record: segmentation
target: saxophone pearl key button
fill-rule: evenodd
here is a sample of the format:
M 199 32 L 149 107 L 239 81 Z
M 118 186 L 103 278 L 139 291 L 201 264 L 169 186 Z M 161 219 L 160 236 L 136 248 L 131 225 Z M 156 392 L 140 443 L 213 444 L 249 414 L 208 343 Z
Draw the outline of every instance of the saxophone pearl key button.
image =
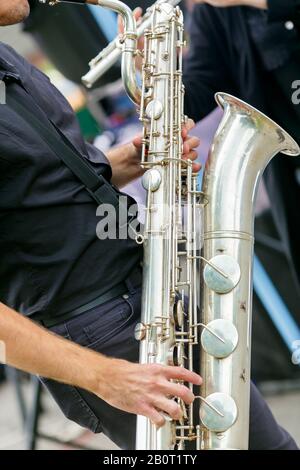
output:
M 153 100 L 149 102 L 146 108 L 146 114 L 149 118 L 157 120 L 158 119 L 159 119 L 162 114 L 163 110 L 163 106 L 161 102 L 157 100 Z
M 238 343 L 238 332 L 236 328 L 232 322 L 224 319 L 216 319 L 207 324 L 202 332 L 201 337 L 201 343 L 204 350 L 209 354 L 219 359 L 225 358 L 233 353 Z
M 218 433 L 221 433 L 226 431 L 233 426 L 237 418 L 238 413 L 236 404 L 233 398 L 227 394 L 221 393 L 214 393 L 205 398 L 207 399 L 202 403 L 200 409 L 200 418 L 203 425 L 210 431 Z
M 240 267 L 238 263 L 233 257 L 226 255 L 218 255 L 209 260 L 209 263 L 205 266 L 204 271 L 204 280 L 208 288 L 220 294 L 225 294 L 230 292 L 236 287 L 240 280 L 241 274 Z
M 162 179 L 160 171 L 156 169 L 152 169 L 145 172 L 142 178 L 142 184 L 145 190 L 149 191 L 154 192 L 158 190 L 161 184 Z

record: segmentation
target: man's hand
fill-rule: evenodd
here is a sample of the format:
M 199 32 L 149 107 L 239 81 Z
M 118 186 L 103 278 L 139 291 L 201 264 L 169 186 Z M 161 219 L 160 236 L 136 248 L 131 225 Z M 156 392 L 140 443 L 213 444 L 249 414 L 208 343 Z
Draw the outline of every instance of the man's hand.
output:
M 242 6 L 249 6 L 261 9 L 268 9 L 267 0 L 194 0 L 195 3 L 206 3 L 215 7 L 223 7 Z
M 103 376 L 99 377 L 99 391 L 91 390 L 111 405 L 126 412 L 145 416 L 150 419 L 152 423 L 159 427 L 165 423 L 165 419 L 161 413 L 165 413 L 175 420 L 179 420 L 182 416 L 182 411 L 180 407 L 171 397 L 179 397 L 187 404 L 192 403 L 195 397 L 188 387 L 182 384 L 171 382 L 174 380 L 191 383 L 195 385 L 201 385 L 202 381 L 200 376 L 181 367 L 174 367 L 155 364 L 148 365 L 134 364 L 123 360 L 113 359 L 108 359 L 107 367 L 104 371 Z
M 109 159 L 112 169 L 112 183 L 119 188 L 123 187 L 127 184 L 141 176 L 144 171 L 140 165 L 142 145 L 142 136 L 137 136 L 132 143 L 113 149 L 107 153 L 107 158 Z M 197 153 L 195 149 L 199 146 L 200 140 L 196 137 L 190 136 L 189 132 L 195 125 L 193 121 L 189 119 L 182 131 L 183 145 L 183 158 L 195 161 L 197 158 Z M 193 163 L 193 171 L 196 172 L 200 170 L 201 166 L 199 163 Z
M 144 365 L 131 363 L 126 361 L 107 357 L 50 333 L 29 320 L 0 303 L 0 339 L 3 355 L 0 360 L 12 366 L 25 371 L 88 390 L 113 406 L 127 412 L 146 416 L 155 424 L 159 426 L 164 425 L 164 419 L 158 411 L 166 412 L 174 419 L 180 419 L 181 411 L 178 405 L 169 397 L 179 397 L 187 403 L 191 403 L 195 397 L 186 386 L 170 382 L 174 380 L 200 385 L 202 381 L 200 376 L 183 368 L 157 365 Z

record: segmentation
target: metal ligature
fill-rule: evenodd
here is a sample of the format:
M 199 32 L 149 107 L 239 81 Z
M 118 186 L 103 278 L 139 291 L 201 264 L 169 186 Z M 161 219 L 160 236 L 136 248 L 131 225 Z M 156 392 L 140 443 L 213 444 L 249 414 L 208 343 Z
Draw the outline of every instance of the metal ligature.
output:
M 120 13 L 125 20 L 125 30 L 121 39 L 112 43 L 97 57 L 84 81 L 90 86 L 112 65 L 122 49 L 122 75 L 128 95 L 138 106 L 143 129 L 142 165 L 146 170 L 142 181 L 147 193 L 146 219 L 144 233 L 136 240 L 144 246 L 143 294 L 141 322 L 136 329 L 136 337 L 140 342 L 140 362 L 183 366 L 193 371 L 197 362 L 203 382 L 200 392 L 190 385 L 191 390 L 198 396 L 190 407 L 176 399 L 183 410 L 183 418 L 177 422 L 167 417 L 165 425 L 158 430 L 147 418 L 138 416 L 136 449 L 157 450 L 183 449 L 187 446 L 197 449 L 248 449 L 250 376 L 254 207 L 258 185 L 266 165 L 279 152 L 291 156 L 300 154 L 299 146 L 285 131 L 267 117 L 252 107 L 232 96 L 221 93 L 216 95 L 217 102 L 225 112 L 214 139 L 204 173 L 201 192 L 197 186 L 197 175 L 193 173 L 192 162 L 182 159 L 182 145 L 181 128 L 185 121 L 184 110 L 184 88 L 182 83 L 183 19 L 180 9 L 170 2 L 158 2 L 148 11 L 140 29 L 145 35 L 141 89 L 136 79 L 135 68 L 136 44 L 138 35 L 133 14 L 127 6 L 116 0 L 97 0 L 84 2 L 108 7 Z

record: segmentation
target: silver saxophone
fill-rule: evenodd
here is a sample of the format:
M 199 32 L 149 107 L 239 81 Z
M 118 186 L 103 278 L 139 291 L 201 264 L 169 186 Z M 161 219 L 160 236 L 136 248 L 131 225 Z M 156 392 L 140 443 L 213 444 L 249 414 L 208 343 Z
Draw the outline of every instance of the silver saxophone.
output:
M 132 11 L 124 4 L 116 0 L 75 1 L 105 6 L 121 14 L 125 21 L 125 30 L 122 38 L 113 42 L 91 63 L 91 69 L 83 81 L 90 86 L 116 61 L 121 51 L 122 55 L 122 75 L 127 93 L 138 107 L 143 129 L 142 165 L 146 170 L 142 180 L 147 193 L 146 216 L 144 232 L 136 238 L 144 247 L 144 267 L 141 323 L 137 325 L 135 333 L 140 343 L 140 362 L 145 363 L 181 366 L 199 372 L 203 379 L 201 390 L 189 385 L 196 397 L 194 403 L 188 406 L 175 398 L 181 407 L 183 417 L 179 422 L 166 417 L 165 425 L 158 429 L 145 417 L 138 416 L 136 448 L 150 450 L 183 449 L 187 446 L 197 449 L 247 449 L 249 436 L 250 377 L 254 211 L 257 189 L 265 167 L 278 152 L 291 156 L 300 155 L 300 147 L 284 130 L 262 113 L 235 97 L 222 93 L 216 94 L 216 100 L 225 112 L 214 139 L 203 175 L 202 187 L 198 188 L 197 175 L 193 173 L 192 162 L 183 159 L 181 130 L 184 123 L 184 87 L 182 81 L 183 15 L 174 2 L 157 2 L 149 10 L 138 32 Z M 137 38 L 141 31 L 145 37 L 141 88 L 136 78 L 135 65 Z

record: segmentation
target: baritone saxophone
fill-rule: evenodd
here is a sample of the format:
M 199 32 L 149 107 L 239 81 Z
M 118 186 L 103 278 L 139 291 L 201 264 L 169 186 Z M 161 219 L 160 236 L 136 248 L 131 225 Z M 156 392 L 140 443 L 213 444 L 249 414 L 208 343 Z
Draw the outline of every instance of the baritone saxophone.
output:
M 147 192 L 146 217 L 144 231 L 136 240 L 144 246 L 143 292 L 141 322 L 137 325 L 135 334 L 140 343 L 140 363 L 182 366 L 200 373 L 203 379 L 201 390 L 189 385 L 196 398 L 194 403 L 188 406 L 176 398 L 183 411 L 181 421 L 166 419 L 165 425 L 158 429 L 145 417 L 138 416 L 136 448 L 149 450 L 194 449 L 248 449 L 249 435 L 250 375 L 254 206 L 258 185 L 266 165 L 279 152 L 292 156 L 300 153 L 297 143 L 280 127 L 263 114 L 235 97 L 222 93 L 216 95 L 217 102 L 224 110 L 223 118 L 216 133 L 205 169 L 201 189 L 191 161 L 183 160 L 181 130 L 184 123 L 184 87 L 182 81 L 182 61 L 184 42 L 182 13 L 176 5 L 179 1 L 167 2 L 158 1 L 148 11 L 138 31 L 132 13 L 128 6 L 116 0 L 73 1 L 109 7 L 124 17 L 125 29 L 123 36 L 112 43 L 91 62 L 91 68 L 83 81 L 89 87 L 122 55 L 122 75 L 127 93 L 138 108 L 143 130 L 142 166 L 146 169 L 143 179 L 143 185 Z M 137 38 L 142 32 L 145 38 L 142 73 L 142 86 L 138 84 L 135 68 Z

